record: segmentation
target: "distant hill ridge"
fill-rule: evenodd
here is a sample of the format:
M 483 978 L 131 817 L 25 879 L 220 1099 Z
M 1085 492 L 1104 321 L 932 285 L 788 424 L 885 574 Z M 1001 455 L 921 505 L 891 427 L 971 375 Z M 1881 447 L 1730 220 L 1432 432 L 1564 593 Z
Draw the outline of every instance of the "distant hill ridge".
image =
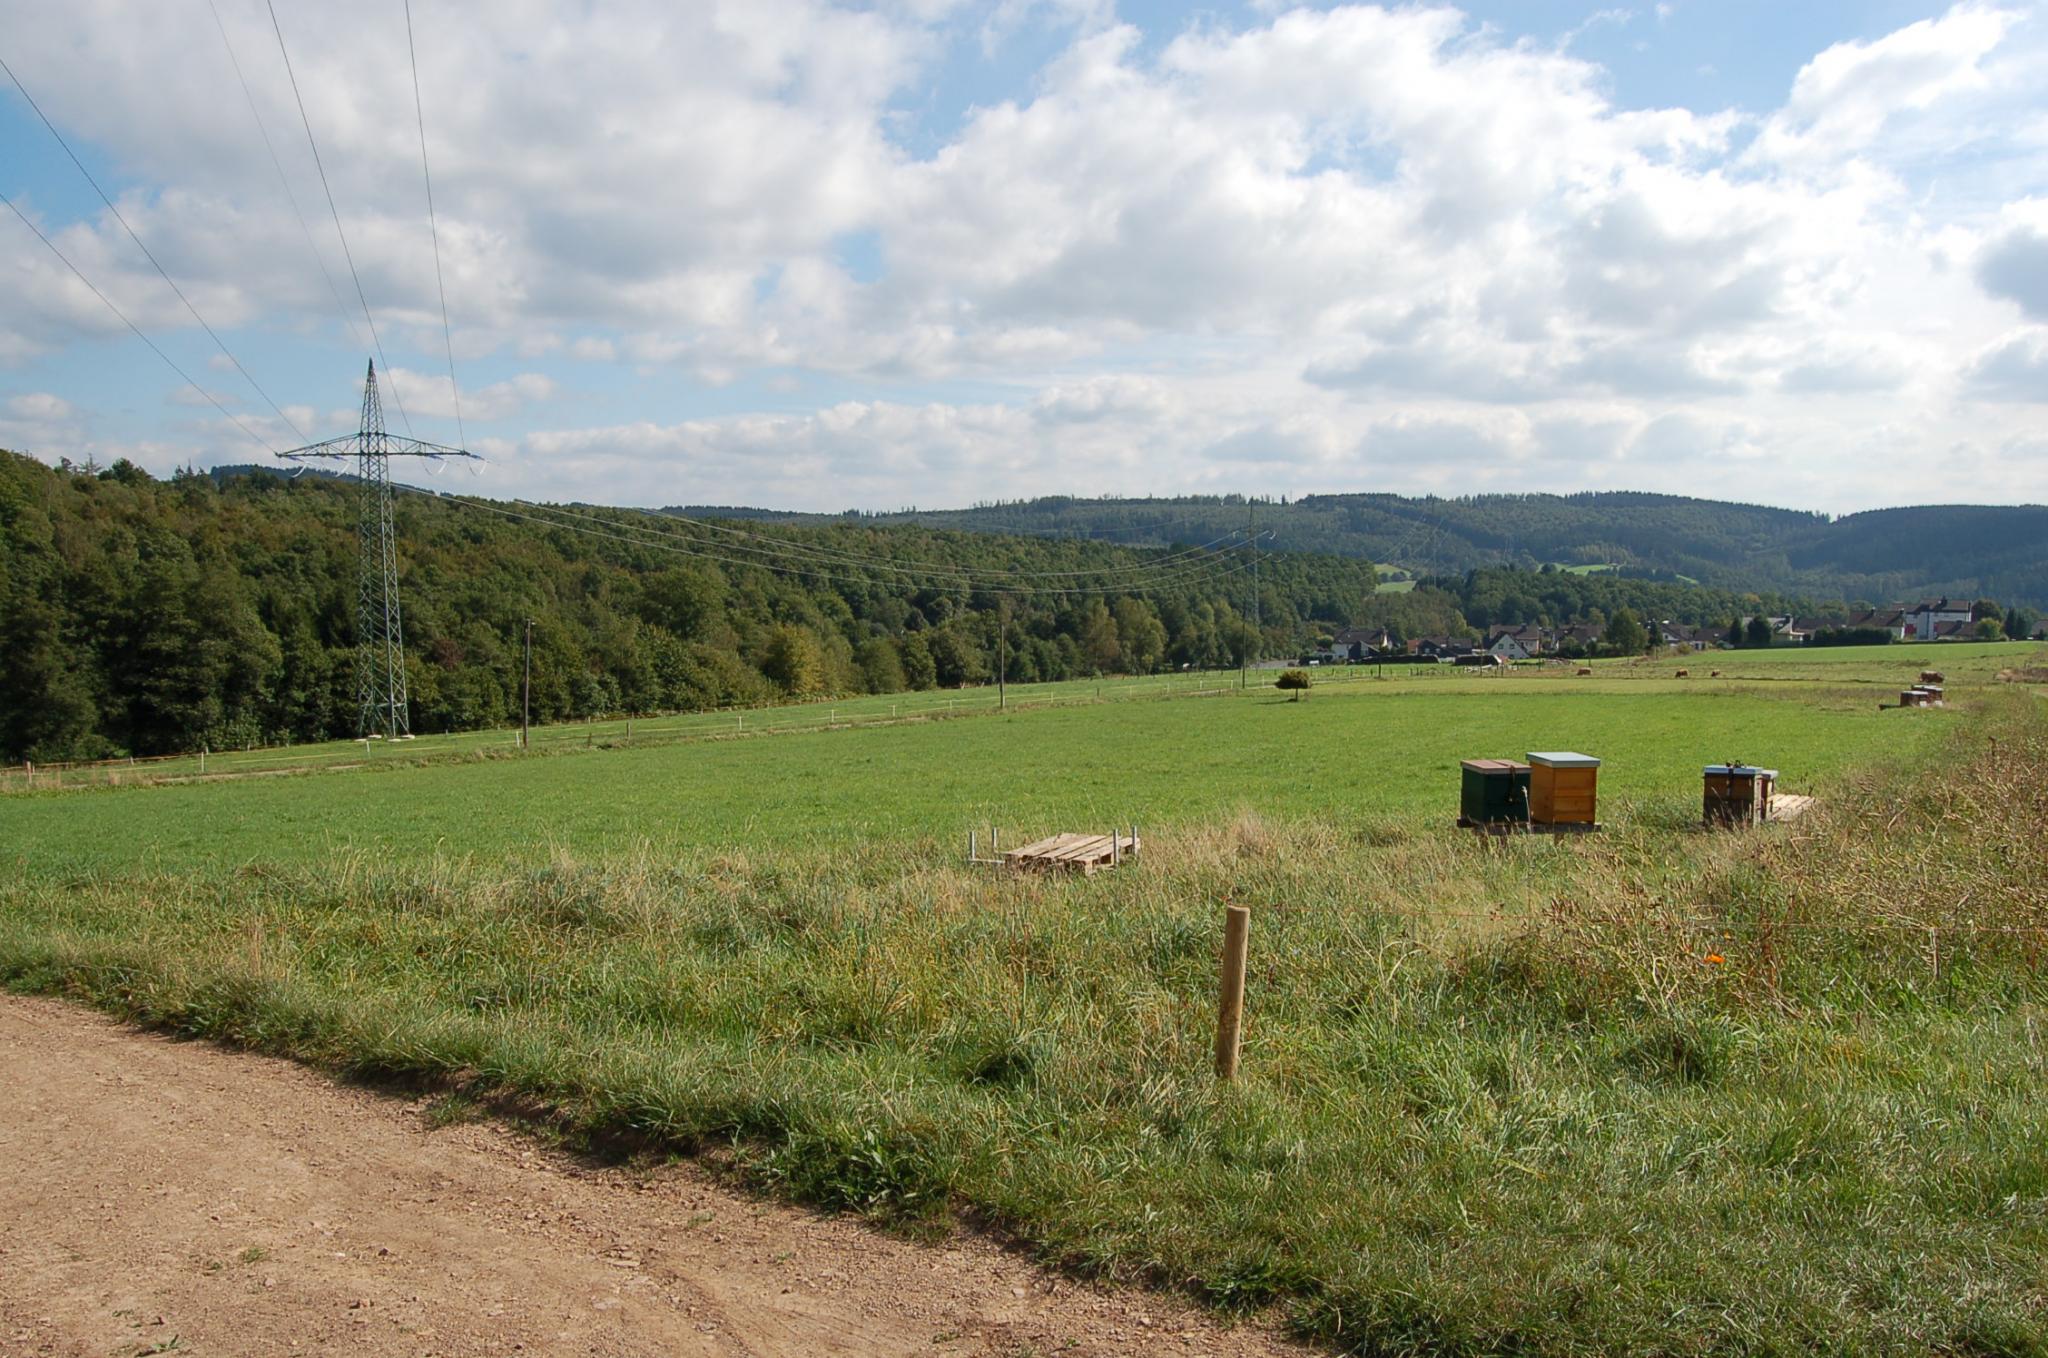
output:
M 667 513 L 792 521 L 906 522 L 979 532 L 1098 538 L 1130 546 L 1203 542 L 1257 522 L 1269 550 L 1318 552 L 1363 557 L 1422 575 L 1459 573 L 1485 565 L 1613 565 L 1626 574 L 1662 579 L 1687 578 L 1725 589 L 1787 592 L 1873 603 L 1926 595 L 1967 595 L 2048 607 L 2048 506 L 1929 505 L 1884 509 L 1836 517 L 1813 512 L 1641 492 L 1616 491 L 1573 494 L 1498 494 L 1448 498 L 1369 493 L 1313 495 L 1290 501 L 1224 496 L 1088 499 L 1057 497 L 985 504 L 959 510 L 910 510 L 881 514 L 812 515 L 730 506 L 673 506 Z

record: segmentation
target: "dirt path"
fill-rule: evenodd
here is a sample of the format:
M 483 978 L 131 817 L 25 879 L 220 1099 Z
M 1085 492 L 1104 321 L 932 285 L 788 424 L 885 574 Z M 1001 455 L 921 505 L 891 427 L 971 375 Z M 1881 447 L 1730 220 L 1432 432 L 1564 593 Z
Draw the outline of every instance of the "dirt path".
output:
M 1254 1328 L 1227 1329 L 1167 1297 L 1098 1290 L 1053 1277 L 979 1239 L 928 1248 L 741 1195 L 691 1167 L 595 1168 L 486 1123 L 430 1129 L 419 1104 L 336 1084 L 291 1063 L 148 1035 L 56 1001 L 0 999 L 0 1355 L 273 1354 L 924 1355 L 1303 1354 Z

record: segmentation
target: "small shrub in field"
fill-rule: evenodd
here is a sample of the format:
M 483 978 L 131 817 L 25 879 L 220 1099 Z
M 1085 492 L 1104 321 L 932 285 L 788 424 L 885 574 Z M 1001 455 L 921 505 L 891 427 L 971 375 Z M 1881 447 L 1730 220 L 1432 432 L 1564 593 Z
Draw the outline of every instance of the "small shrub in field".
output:
M 1299 701 L 1300 694 L 1311 687 L 1311 679 L 1306 670 L 1295 668 L 1283 671 L 1275 681 L 1275 687 L 1284 691 L 1292 691 L 1293 700 Z

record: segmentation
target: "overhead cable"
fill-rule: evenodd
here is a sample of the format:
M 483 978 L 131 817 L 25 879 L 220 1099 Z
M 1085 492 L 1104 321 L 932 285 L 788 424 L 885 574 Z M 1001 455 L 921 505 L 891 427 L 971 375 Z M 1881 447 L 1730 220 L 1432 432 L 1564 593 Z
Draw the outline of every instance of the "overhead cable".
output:
M 400 394 L 393 369 L 383 350 L 359 275 L 352 258 L 332 191 L 319 153 L 310 122 L 275 11 L 273 0 L 265 1 L 301 119 L 341 245 L 365 318 L 373 344 L 389 380 L 392 398 L 410 435 L 412 428 Z
M 1153 573 L 1137 577 L 1117 578 L 1123 568 L 1107 567 L 1087 571 L 1047 573 L 1062 578 L 1056 583 L 1034 583 L 1022 588 L 1006 588 L 1019 579 L 1031 579 L 1031 572 L 1009 573 L 993 579 L 978 578 L 972 567 L 908 567 L 877 557 L 844 560 L 808 555 L 794 543 L 785 550 L 722 542 L 705 543 L 551 506 L 527 505 L 540 513 L 569 513 L 616 531 L 637 535 L 629 540 L 666 549 L 685 550 L 730 564 L 820 571 L 830 568 L 920 577 L 993 593 L 1069 593 L 1106 585 L 1129 589 L 1158 588 L 1204 574 L 1204 568 L 1216 562 L 1235 559 L 1220 551 L 1207 553 L 1198 560 L 1172 566 L 1146 568 Z M 869 578 L 832 575 L 836 579 L 858 579 L 871 584 Z M 719 554 L 732 552 L 754 553 L 740 558 Z
M 816 561 L 828 565 L 968 582 L 972 584 L 1039 580 L 1100 579 L 1141 575 L 1147 578 L 1171 575 L 1194 560 L 1222 559 L 1224 553 L 1210 549 L 1237 536 L 1234 532 L 1209 544 L 1146 562 L 1075 570 L 1036 571 L 907 562 L 873 554 L 850 552 L 758 534 L 745 535 L 770 546 L 758 547 L 742 543 L 715 543 L 723 550 Z M 545 506 L 548 512 L 569 515 L 632 531 L 631 525 L 563 506 Z M 677 522 L 707 527 L 706 522 L 646 511 L 621 510 L 614 512 L 647 517 L 664 524 Z
M 305 435 L 248 371 L 201 314 L 129 223 L 97 180 L 86 167 L 4 58 L 0 58 L 0 67 L 64 152 L 147 260 L 221 352 L 248 383 L 300 440 Z
M 1020 571 L 994 567 L 955 566 L 944 563 L 906 563 L 900 559 L 819 544 L 801 543 L 771 535 L 739 529 L 722 522 L 642 510 L 620 510 L 625 513 L 645 514 L 656 522 L 686 524 L 772 545 L 767 550 L 786 551 L 841 563 L 912 572 L 922 569 L 951 576 L 966 574 L 1006 579 L 1031 578 L 1093 577 L 1150 572 L 1177 561 L 1200 555 L 1237 536 L 1236 530 L 1202 545 L 1126 566 L 1054 571 Z
M 260 446 L 274 453 L 277 449 L 225 406 L 209 391 L 195 381 L 130 319 L 116 304 L 89 279 L 11 199 L 0 193 L 0 199 L 87 288 L 183 380 Z
M 464 430 L 452 348 L 452 331 L 449 321 L 438 241 L 438 231 L 427 152 L 417 61 L 410 10 L 410 0 L 405 0 L 404 6 L 418 129 L 436 275 L 456 423 L 458 427 L 458 445 L 466 447 L 466 434 Z
M 355 342 L 362 345 L 362 334 L 343 302 L 336 283 L 316 242 L 271 138 L 214 0 L 208 0 L 215 21 L 246 102 L 272 164 L 312 254 L 325 280 L 339 316 Z
M 656 539 L 545 517 L 545 513 L 529 512 L 478 498 L 433 492 L 409 487 L 393 487 L 437 499 L 463 504 L 498 516 L 647 549 L 667 551 L 688 557 L 710 560 L 737 567 L 751 568 L 830 581 L 871 585 L 875 583 L 870 577 L 841 573 L 798 562 L 782 562 L 734 558 L 662 534 Z M 1097 592 L 1081 582 L 1063 586 L 1015 588 L 972 586 L 981 592 L 1012 596 L 1072 595 Z M 1216 578 L 1224 578 L 1246 568 L 1241 564 L 1214 573 Z M 1199 564 L 1203 568 L 1228 558 L 1217 555 Z M 1191 568 L 1181 580 L 1204 573 Z M 1148 582 L 1144 587 L 1157 587 L 1161 582 Z M 545 510 L 544 506 L 528 506 L 533 510 Z

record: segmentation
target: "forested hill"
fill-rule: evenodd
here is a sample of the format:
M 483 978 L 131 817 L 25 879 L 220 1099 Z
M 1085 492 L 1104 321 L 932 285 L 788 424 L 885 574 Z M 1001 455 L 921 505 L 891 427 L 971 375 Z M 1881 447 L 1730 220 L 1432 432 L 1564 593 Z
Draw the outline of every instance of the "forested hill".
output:
M 1349 622 L 1375 594 L 1372 565 L 1353 558 L 1298 553 L 1261 563 L 1258 638 L 1246 620 L 1251 580 L 1241 554 L 949 532 L 916 525 L 693 525 L 635 511 L 533 506 L 405 492 L 396 503 L 413 730 L 423 732 L 508 725 L 518 720 L 522 632 L 533 619 L 533 717 L 540 721 L 984 682 L 1003 653 L 1014 681 L 1232 664 L 1249 653 L 1290 654 L 1307 635 Z M 191 474 L 160 481 L 124 461 L 107 470 L 60 467 L 0 451 L 0 760 L 53 760 L 355 736 L 356 484 L 336 477 Z
M 1880 510 L 1833 519 L 1814 513 L 1645 493 L 1600 492 L 1571 495 L 1499 495 L 1414 499 L 1384 494 L 1325 495 L 1250 504 L 1241 496 L 1094 500 L 1057 497 L 956 510 L 861 516 L 868 522 L 904 522 L 975 531 L 1081 537 L 1136 544 L 1211 538 L 1256 521 L 1273 549 L 1357 556 L 1406 569 L 1416 575 L 1457 574 L 1485 565 L 1612 565 L 1648 579 L 1688 579 L 1736 591 L 1771 591 L 1880 603 L 1925 593 L 1999 597 L 2048 608 L 2048 506 L 1934 506 Z M 683 513 L 755 516 L 752 510 L 691 508 Z

